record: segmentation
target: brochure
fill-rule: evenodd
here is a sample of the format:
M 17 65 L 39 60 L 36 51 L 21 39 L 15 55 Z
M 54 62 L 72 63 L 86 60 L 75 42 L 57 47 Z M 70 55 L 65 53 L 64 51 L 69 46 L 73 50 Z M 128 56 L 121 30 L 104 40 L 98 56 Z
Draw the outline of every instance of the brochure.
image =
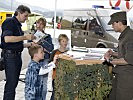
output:
M 46 64 L 47 68 L 45 67 L 41 67 L 39 73 L 39 75 L 44 75 L 48 73 L 54 69 L 52 68 L 55 68 L 56 67 L 54 63 L 52 62 L 50 62 L 47 66 Z
M 46 36 L 43 32 L 39 31 L 38 31 L 33 35 L 37 38 L 34 40 L 32 40 L 36 43 L 39 42 L 41 39 L 46 37 Z

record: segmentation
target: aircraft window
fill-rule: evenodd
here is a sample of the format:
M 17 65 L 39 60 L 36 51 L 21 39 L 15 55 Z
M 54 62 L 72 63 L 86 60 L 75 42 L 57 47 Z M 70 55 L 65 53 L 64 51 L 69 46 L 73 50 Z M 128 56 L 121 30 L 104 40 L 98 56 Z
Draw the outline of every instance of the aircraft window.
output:
M 96 18 L 95 18 L 91 20 L 89 24 L 89 30 L 94 30 L 95 32 L 95 27 L 99 26 L 99 24 L 97 22 Z
M 88 36 L 88 31 L 87 34 Z
M 94 19 L 90 20 L 89 26 L 89 30 L 93 31 L 97 34 L 101 36 L 103 36 L 102 28 L 101 27 L 98 23 L 95 17 Z
M 88 30 L 88 18 L 84 23 L 84 30 Z
M 76 23 L 80 23 L 80 19 L 78 17 L 75 21 Z
M 81 30 L 85 30 L 85 26 L 87 22 L 87 18 L 85 17 L 79 17 L 81 18 L 77 17 L 79 18 L 74 18 L 74 21 L 72 23 L 72 28 L 81 29 Z

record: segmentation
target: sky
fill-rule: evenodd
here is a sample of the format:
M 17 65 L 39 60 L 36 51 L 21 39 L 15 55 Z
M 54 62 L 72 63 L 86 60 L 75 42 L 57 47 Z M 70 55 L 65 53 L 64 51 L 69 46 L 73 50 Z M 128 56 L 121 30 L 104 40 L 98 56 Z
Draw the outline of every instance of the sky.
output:
M 52 10 L 54 10 L 55 6 L 55 1 L 57 1 L 57 9 L 64 9 L 79 8 L 91 8 L 93 4 L 94 5 L 102 5 L 106 8 L 111 8 L 109 4 L 109 0 L 16 0 L 16 1 L 29 4 L 32 5 L 41 7 L 46 8 Z M 120 7 L 125 10 L 126 10 L 126 2 L 123 0 L 121 0 Z M 112 0 L 112 5 L 114 6 L 116 4 L 117 0 Z M 133 6 L 133 2 L 130 2 L 130 6 Z
M 55 0 L 15 0 L 17 1 L 30 4 L 31 5 L 42 7 L 49 9 L 54 9 L 55 5 Z M 72 5 L 71 4 L 75 1 L 82 1 L 80 0 L 57 0 L 57 9 L 61 9 L 68 8 L 69 5 L 71 8 Z M 71 3 L 70 4 L 70 2 L 71 2 Z
M 102 5 L 106 8 L 111 8 L 109 4 L 109 0 L 57 0 L 57 5 L 57 9 L 62 9 L 60 10 L 75 8 L 92 8 L 92 5 Z M 42 7 L 50 10 L 54 10 L 55 6 L 55 2 L 56 0 L 17 0 L 15 1 L 22 2 L 22 4 L 25 3 L 36 6 Z M 132 9 L 128 10 L 126 7 L 126 3 L 125 0 L 121 0 L 120 6 L 118 6 L 122 9 L 120 10 L 124 10 L 128 12 L 129 19 L 130 17 L 132 20 L 133 12 L 132 14 L 133 10 L 133 0 L 130 1 L 130 8 Z M 114 6 L 116 4 L 117 0 L 112 0 L 112 5 Z
M 57 0 L 57 9 L 63 9 L 78 8 L 85 8 L 93 6 L 89 3 L 93 1 L 93 4 L 97 4 L 97 1 L 101 1 L 99 0 Z M 50 9 L 54 9 L 55 5 L 55 0 L 15 0 L 23 3 L 27 3 L 31 5 L 38 6 Z M 107 0 L 103 0 L 107 2 L 109 1 Z M 102 1 L 101 4 L 103 3 Z

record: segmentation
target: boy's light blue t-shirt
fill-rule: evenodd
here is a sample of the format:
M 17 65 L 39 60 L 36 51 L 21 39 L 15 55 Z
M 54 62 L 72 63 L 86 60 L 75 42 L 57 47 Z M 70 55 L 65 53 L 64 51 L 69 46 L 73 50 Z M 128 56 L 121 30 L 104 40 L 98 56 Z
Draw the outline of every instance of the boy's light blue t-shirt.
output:
M 25 82 L 25 98 L 26 100 L 30 100 L 32 99 L 34 100 L 41 99 L 43 100 L 42 97 L 44 98 L 46 95 L 47 88 L 47 84 L 48 74 L 43 75 L 39 75 L 39 71 L 42 66 L 44 67 L 48 67 L 43 65 L 47 65 L 48 64 L 48 60 L 47 59 L 43 61 L 39 63 L 38 63 L 34 61 L 33 60 L 29 63 L 27 73 L 26 71 Z

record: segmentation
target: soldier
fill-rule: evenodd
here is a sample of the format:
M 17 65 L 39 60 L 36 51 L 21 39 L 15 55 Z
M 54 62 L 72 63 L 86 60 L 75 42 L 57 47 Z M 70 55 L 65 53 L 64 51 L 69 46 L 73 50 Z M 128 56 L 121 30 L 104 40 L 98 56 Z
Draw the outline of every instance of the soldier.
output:
M 112 86 L 112 90 L 109 97 L 110 100 L 133 100 L 133 57 L 133 29 L 132 31 L 128 25 L 127 27 L 127 21 L 126 12 L 122 11 L 123 12 L 118 12 L 111 15 L 111 19 L 108 24 L 111 25 L 116 32 L 120 32 L 121 33 L 119 39 L 118 38 L 119 42 L 118 47 L 118 52 L 114 52 L 111 50 L 107 51 L 104 56 L 106 60 L 114 65 L 116 65 L 117 66 L 113 67 L 113 72 L 115 75 L 114 79 L 113 80 Z M 117 58 L 112 60 L 111 62 L 110 58 L 112 56 L 118 57 Z

